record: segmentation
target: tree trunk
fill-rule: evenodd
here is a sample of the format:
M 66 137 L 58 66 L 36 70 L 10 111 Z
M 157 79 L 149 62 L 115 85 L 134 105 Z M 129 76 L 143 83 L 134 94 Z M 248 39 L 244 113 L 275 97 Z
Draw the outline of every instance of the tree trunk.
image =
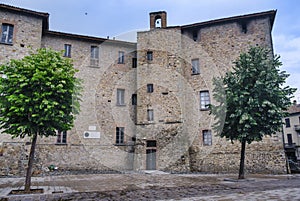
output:
M 245 161 L 245 153 L 246 145 L 246 141 L 244 138 L 241 143 L 242 143 L 241 146 L 242 144 L 241 151 L 240 163 L 239 174 L 238 179 L 245 179 L 244 171 Z
M 35 152 L 36 144 L 38 133 L 35 133 L 33 136 L 33 137 L 31 145 L 30 153 L 29 157 L 27 170 L 25 184 L 25 192 L 30 192 L 31 183 L 32 167 L 33 165 Z

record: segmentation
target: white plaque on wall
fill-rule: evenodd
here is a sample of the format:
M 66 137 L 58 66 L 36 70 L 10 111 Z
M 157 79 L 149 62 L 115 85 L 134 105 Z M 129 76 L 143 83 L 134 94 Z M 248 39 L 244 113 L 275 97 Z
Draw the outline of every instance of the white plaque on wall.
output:
M 88 130 L 93 131 L 97 130 L 96 129 L 96 126 L 89 126 Z
M 85 138 L 100 138 L 100 132 L 90 131 L 84 131 L 83 136 Z

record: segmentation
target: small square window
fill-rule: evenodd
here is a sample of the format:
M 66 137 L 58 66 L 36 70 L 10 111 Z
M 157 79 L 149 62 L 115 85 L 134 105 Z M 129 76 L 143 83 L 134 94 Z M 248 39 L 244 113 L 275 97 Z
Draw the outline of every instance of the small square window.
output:
M 151 51 L 147 51 L 147 59 L 148 61 L 152 61 L 153 59 L 153 52 Z
M 98 66 L 99 64 L 99 47 L 97 46 L 91 46 L 91 55 L 90 62 L 91 66 Z
M 147 120 L 150 121 L 154 121 L 154 113 L 153 109 L 148 109 L 147 112 Z
M 118 63 L 120 64 L 124 64 L 125 62 L 125 53 L 123 51 L 119 51 Z
M 193 75 L 198 74 L 200 74 L 199 59 L 193 59 L 192 62 L 192 73 Z
M 153 84 L 147 84 L 147 93 L 153 93 L 154 89 Z
M 124 132 L 125 128 L 123 127 L 116 127 L 116 144 L 124 144 Z
M 64 52 L 64 57 L 71 57 L 71 45 L 69 44 L 65 44 L 64 47 L 65 51 Z
M 125 89 L 117 89 L 117 105 L 120 106 L 124 106 L 125 104 Z
M 156 140 L 148 140 L 146 143 L 146 147 L 156 147 L 157 145 L 157 144 Z
M 57 139 L 56 143 L 59 144 L 66 144 L 67 142 L 67 131 L 62 131 L 64 132 L 59 131 L 58 133 L 57 131 Z
M 212 144 L 212 135 L 211 130 L 203 130 L 202 134 L 203 132 L 203 144 L 207 146 L 211 146 Z
M 209 109 L 210 101 L 209 91 L 200 91 L 200 108 L 201 110 L 205 110 Z
M 2 28 L 1 31 L 2 29 L 1 38 L 1 43 L 11 44 L 13 43 L 13 39 L 14 25 L 8 24 L 2 24 Z

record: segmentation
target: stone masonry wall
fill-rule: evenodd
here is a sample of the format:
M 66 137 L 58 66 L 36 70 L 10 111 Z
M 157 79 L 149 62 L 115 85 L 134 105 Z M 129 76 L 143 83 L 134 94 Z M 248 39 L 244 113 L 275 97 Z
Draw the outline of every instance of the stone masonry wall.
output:
M 41 47 L 42 27 L 42 19 L 34 17 L 26 16 L 8 12 L 0 11 L 0 25 L 4 23 L 14 25 L 13 45 L 7 44 L 1 44 L 0 53 L 0 64 L 7 62 L 12 58 L 19 59 L 28 54 L 32 48 L 34 50 Z
M 87 167 L 83 161 L 87 158 L 93 158 L 92 163 L 97 164 L 92 166 L 97 169 L 97 165 L 99 169 L 108 168 L 118 170 L 132 170 L 132 152 L 131 139 L 135 132 L 134 121 L 130 118 L 131 100 L 131 94 L 135 94 L 135 70 L 132 66 L 132 59 L 135 55 L 135 45 L 117 45 L 112 42 L 106 42 L 98 44 L 73 40 L 69 40 L 48 36 L 43 39 L 43 46 L 50 47 L 59 50 L 63 48 L 64 44 L 72 44 L 72 56 L 75 68 L 80 69 L 77 75 L 83 82 L 83 89 L 81 107 L 81 113 L 76 117 L 75 128 L 70 132 L 69 143 L 72 144 L 67 146 L 70 150 L 80 147 L 85 151 L 76 157 L 68 157 L 75 160 L 68 162 L 70 167 L 73 167 L 72 163 L 82 167 Z M 91 45 L 99 45 L 99 66 L 90 66 L 90 51 Z M 125 127 L 125 146 L 115 146 L 116 127 Z M 83 138 L 84 131 L 88 131 L 90 126 L 96 126 L 96 131 L 100 131 L 100 139 L 91 139 Z M 117 106 L 116 95 L 117 88 L 125 89 L 125 106 Z M 125 54 L 125 64 L 118 64 L 118 52 L 122 50 Z

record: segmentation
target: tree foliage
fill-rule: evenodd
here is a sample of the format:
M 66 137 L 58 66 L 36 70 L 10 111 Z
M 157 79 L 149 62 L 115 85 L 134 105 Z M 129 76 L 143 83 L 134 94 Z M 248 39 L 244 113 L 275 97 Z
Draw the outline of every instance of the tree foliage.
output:
M 286 72 L 278 70 L 281 65 L 278 55 L 274 57 L 270 51 L 264 48 L 258 47 L 251 47 L 248 52 L 240 54 L 238 59 L 234 63 L 233 71 L 229 72 L 223 77 L 214 79 L 214 92 L 213 96 L 219 105 L 211 105 L 211 111 L 215 118 L 214 130 L 217 131 L 218 135 L 232 141 L 237 140 L 243 143 L 242 150 L 246 142 L 250 143 L 254 141 L 261 141 L 265 135 L 271 135 L 280 130 L 282 126 L 282 118 L 286 115 L 286 111 L 290 104 L 290 97 L 296 89 L 288 87 L 284 87 L 285 81 L 289 75 Z
M 215 85 L 213 98 L 220 104 L 216 106 L 212 105 L 212 112 L 215 116 L 216 120 L 214 127 L 218 132 L 221 137 L 225 137 L 230 140 L 240 140 L 245 139 L 249 143 L 262 140 L 264 135 L 272 135 L 282 127 L 282 119 L 286 114 L 286 109 L 291 105 L 290 97 L 296 90 L 288 86 L 283 87 L 286 79 L 289 75 L 285 72 L 277 69 L 282 65 L 278 56 L 273 57 L 269 50 L 259 47 L 251 47 L 247 53 L 242 53 L 234 63 L 233 72 L 227 72 L 225 76 L 214 80 Z
M 32 167 L 34 156 L 37 136 L 55 136 L 58 131 L 65 131 L 70 130 L 73 126 L 75 115 L 79 110 L 80 82 L 75 76 L 76 71 L 69 59 L 62 57 L 61 52 L 56 52 L 50 49 L 39 49 L 36 53 L 32 53 L 19 60 L 12 60 L 7 64 L 0 66 L 0 71 L 3 75 L 0 78 L 0 128 L 4 134 L 11 134 L 13 138 L 18 137 L 23 138 L 27 136 L 31 137 L 31 146 L 25 184 L 25 191 L 30 192 Z
M 20 60 L 11 60 L 8 64 L 0 66 L 0 71 L 3 75 L 0 79 L 0 127 L 5 133 L 10 134 L 14 137 L 21 137 L 30 136 L 36 132 L 41 136 L 51 136 L 56 135 L 56 130 L 63 131 L 68 130 L 73 126 L 74 114 L 79 111 L 78 80 L 75 76 L 76 71 L 73 66 L 70 60 L 62 57 L 60 52 L 56 52 L 49 49 L 39 49 L 37 53 L 33 53 Z

